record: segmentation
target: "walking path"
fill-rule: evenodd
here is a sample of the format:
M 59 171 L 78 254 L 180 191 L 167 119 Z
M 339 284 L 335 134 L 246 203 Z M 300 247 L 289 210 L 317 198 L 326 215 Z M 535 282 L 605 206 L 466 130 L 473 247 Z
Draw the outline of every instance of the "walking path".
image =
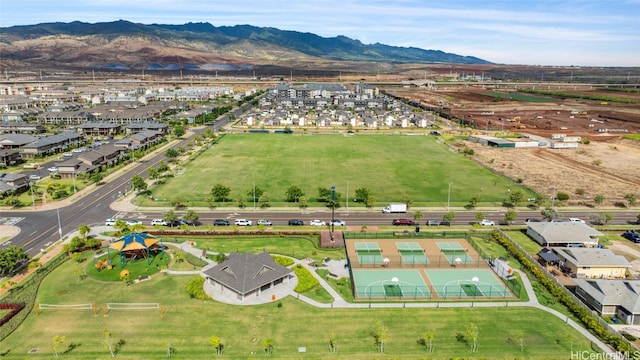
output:
M 533 288 L 526 274 L 518 270 L 514 270 L 519 273 L 530 300 L 523 302 L 508 301 L 494 302 L 446 302 L 391 302 L 369 303 L 352 303 L 348 302 L 316 272 L 317 268 L 310 265 L 310 259 L 292 259 L 296 262 L 292 266 L 300 264 L 304 267 L 318 280 L 321 285 L 335 300 L 331 303 L 321 303 L 293 291 L 297 283 L 297 279 L 279 285 L 261 293 L 259 297 L 248 297 L 241 301 L 229 291 L 217 291 L 211 288 L 208 292 L 215 300 L 225 303 L 239 305 L 250 305 L 268 303 L 288 296 L 292 296 L 313 306 L 321 308 L 443 308 L 466 307 L 472 308 L 501 307 L 533 307 L 547 312 L 559 318 L 579 332 L 606 353 L 614 353 L 615 351 L 569 317 L 553 309 L 547 307 L 539 303 Z M 179 248 L 184 251 L 201 258 L 202 250 L 186 242 L 180 244 L 172 243 L 165 243 Z M 344 261 L 337 261 L 332 264 L 332 269 L 338 269 L 330 272 L 339 274 L 339 270 L 341 265 L 344 273 Z M 185 272 L 171 271 L 172 274 L 187 274 L 200 273 L 191 271 Z M 212 266 L 215 262 L 205 259 Z M 328 265 L 320 268 L 330 269 Z
M 527 302 L 511 302 L 507 301 L 493 302 L 445 302 L 391 302 L 369 303 L 349 303 L 329 285 L 316 271 L 316 267 L 310 265 L 311 259 L 294 259 L 294 265 L 300 264 L 310 272 L 333 298 L 333 303 L 321 303 L 293 291 L 297 284 L 297 277 L 292 276 L 288 283 L 283 283 L 262 292 L 259 297 L 248 297 L 241 301 L 229 291 L 216 290 L 209 286 L 205 288 L 213 299 L 223 303 L 239 305 L 251 305 L 268 303 L 288 296 L 292 296 L 313 306 L 321 308 L 433 308 L 474 307 L 478 308 L 495 307 L 534 307 L 547 312 L 561 319 L 571 326 L 592 342 L 605 353 L 612 354 L 616 352 L 576 322 L 563 314 L 540 304 L 528 278 L 523 272 L 516 270 L 520 275 L 529 298 Z M 175 243 L 165 242 L 164 244 L 174 246 L 208 262 L 213 267 L 216 263 L 202 255 L 203 251 L 192 242 Z M 320 268 L 327 269 L 333 274 L 341 276 L 348 276 L 348 272 L 345 272 L 345 265 L 344 260 L 330 262 Z M 57 244 L 44 253 L 39 260 L 43 264 L 61 251 L 64 244 Z M 99 235 L 107 230 L 112 230 L 108 227 L 99 226 L 92 228 L 91 235 L 108 240 L 112 238 Z M 179 275 L 191 275 L 200 274 L 202 270 L 183 271 L 165 270 L 166 274 Z M 31 272 L 26 272 L 11 279 L 17 283 Z M 70 239 L 77 235 L 77 231 L 67 235 L 65 239 Z M 6 289 L 0 289 L 0 294 L 4 293 Z M 123 203 L 130 203 L 128 200 Z

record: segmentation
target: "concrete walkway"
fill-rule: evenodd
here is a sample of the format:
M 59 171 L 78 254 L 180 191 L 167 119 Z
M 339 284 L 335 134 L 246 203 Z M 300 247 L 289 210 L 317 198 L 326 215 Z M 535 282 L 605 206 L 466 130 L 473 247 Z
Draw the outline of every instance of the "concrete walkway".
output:
M 616 352 L 569 317 L 553 309 L 544 306 L 539 303 L 530 281 L 523 271 L 516 270 L 520 275 L 529 300 L 525 302 L 510 301 L 488 302 L 483 301 L 455 302 L 444 301 L 430 302 L 386 302 L 352 303 L 348 302 L 315 271 L 319 269 L 329 269 L 329 266 L 314 267 L 310 259 L 293 259 L 294 266 L 299 264 L 306 268 L 319 282 L 324 289 L 333 297 L 334 301 L 330 303 L 321 303 L 295 292 L 294 289 L 297 283 L 297 279 L 293 279 L 287 283 L 281 284 L 264 292 L 258 297 L 250 297 L 241 301 L 234 296 L 230 292 L 218 291 L 214 289 L 208 289 L 214 300 L 229 304 L 242 305 L 249 305 L 269 303 L 287 296 L 292 296 L 312 306 L 323 308 L 446 308 L 462 307 L 473 308 L 504 307 L 533 307 L 549 313 L 562 320 L 579 332 L 607 354 Z M 202 250 L 197 248 L 197 243 L 193 246 L 187 242 L 179 244 L 173 243 L 164 243 L 176 247 L 202 259 Z M 201 271 L 168 271 L 172 274 L 191 274 L 197 273 Z M 205 260 L 212 266 L 216 263 L 206 258 Z
M 315 271 L 319 268 L 328 270 L 333 274 L 340 276 L 348 276 L 348 272 L 344 273 L 344 262 L 331 263 L 317 268 L 311 265 L 311 259 L 293 259 L 295 265 L 299 264 L 304 267 L 318 280 L 321 285 L 333 298 L 333 303 L 320 303 L 294 291 L 297 284 L 297 278 L 293 272 L 289 281 L 262 292 L 259 297 L 248 297 L 241 301 L 229 291 L 218 291 L 214 289 L 207 289 L 214 300 L 227 304 L 240 305 L 252 305 L 269 303 L 283 298 L 287 296 L 292 296 L 312 306 L 323 308 L 444 308 L 464 307 L 473 308 L 504 307 L 534 307 L 547 312 L 559 318 L 582 334 L 604 352 L 612 355 L 615 351 L 601 341 L 580 325 L 565 315 L 555 310 L 542 305 L 538 301 L 527 275 L 517 269 L 529 298 L 526 302 L 509 301 L 489 302 L 482 301 L 456 302 L 441 301 L 431 302 L 386 302 L 352 303 L 348 302 L 339 294 Z M 197 248 L 197 243 L 189 242 L 177 243 L 163 242 L 163 244 L 173 246 L 210 263 L 205 268 L 216 265 L 215 262 L 202 256 L 204 250 Z M 92 228 L 90 235 L 105 240 L 113 240 L 113 238 L 99 235 L 105 231 L 111 231 L 112 227 L 97 226 Z M 178 275 L 195 275 L 200 274 L 202 270 L 189 270 L 185 271 L 165 270 L 165 274 Z M 77 231 L 66 235 L 66 239 L 70 239 L 77 235 Z M 57 244 L 60 248 L 64 244 Z

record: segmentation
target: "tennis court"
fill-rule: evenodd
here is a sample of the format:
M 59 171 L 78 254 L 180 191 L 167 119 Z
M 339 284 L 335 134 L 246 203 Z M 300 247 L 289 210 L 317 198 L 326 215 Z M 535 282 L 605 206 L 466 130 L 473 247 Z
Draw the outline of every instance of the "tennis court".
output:
M 474 298 L 478 297 L 489 298 L 509 298 L 513 296 L 501 281 L 496 276 L 492 270 L 476 268 L 477 269 L 437 270 L 424 270 L 427 277 L 438 297 L 445 298 Z
M 468 250 L 464 248 L 457 242 L 437 242 L 437 245 L 442 253 L 447 259 L 449 263 L 453 265 L 474 263 L 473 258 L 468 255 Z
M 431 293 L 424 281 L 420 270 L 402 270 L 398 269 L 388 270 L 356 270 L 352 270 L 355 290 L 355 297 L 361 299 L 379 299 L 396 298 L 425 299 L 431 297 Z
M 424 254 L 424 250 L 418 242 L 396 242 L 396 246 L 404 264 L 412 264 L 410 265 L 419 264 L 428 264 L 429 262 L 428 257 Z
M 377 242 L 355 242 L 354 245 L 358 258 L 359 264 L 383 264 L 382 252 Z

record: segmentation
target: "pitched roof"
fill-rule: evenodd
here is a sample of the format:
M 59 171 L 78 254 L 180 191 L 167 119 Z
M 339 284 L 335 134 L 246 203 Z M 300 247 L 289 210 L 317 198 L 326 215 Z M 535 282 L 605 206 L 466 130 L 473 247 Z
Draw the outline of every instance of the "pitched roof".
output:
M 213 267 L 203 271 L 204 275 L 243 295 L 251 292 L 263 286 L 283 277 L 292 272 L 292 270 L 278 264 L 273 259 L 266 251 L 259 254 L 245 253 L 234 253 L 229 255 L 225 261 Z
M 580 267 L 626 267 L 630 268 L 631 264 L 627 261 L 625 257 L 620 255 L 616 255 L 608 249 L 592 248 L 584 248 L 574 247 L 572 248 L 556 248 L 555 250 L 559 256 Z
M 585 224 L 577 222 L 528 222 L 528 228 L 539 234 L 545 239 L 547 243 L 574 243 L 587 241 L 591 240 L 595 237 L 603 236 L 604 234 Z
M 576 285 L 600 304 L 604 305 L 615 305 L 623 307 L 628 311 L 634 314 L 640 313 L 640 280 L 594 280 L 574 279 Z

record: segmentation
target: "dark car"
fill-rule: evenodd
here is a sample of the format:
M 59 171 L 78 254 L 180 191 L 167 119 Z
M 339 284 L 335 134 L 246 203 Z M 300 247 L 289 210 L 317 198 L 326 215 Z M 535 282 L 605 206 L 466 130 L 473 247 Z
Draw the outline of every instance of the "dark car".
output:
M 302 226 L 304 225 L 304 221 L 302 220 L 296 219 L 292 219 L 288 221 L 288 225 L 291 226 Z
M 397 226 L 408 226 L 417 225 L 417 223 L 411 220 L 407 219 L 395 219 L 392 221 L 392 225 Z
M 525 218 L 525 223 L 537 222 L 541 222 L 541 220 L 536 218 L 527 218 L 526 220 Z
M 216 219 L 213 221 L 213 225 L 216 226 L 229 226 L 230 224 L 231 223 L 227 220 L 223 219 Z
M 625 238 L 636 243 L 640 243 L 640 233 L 637 232 L 633 230 L 629 230 L 627 231 L 626 231 L 621 235 Z

